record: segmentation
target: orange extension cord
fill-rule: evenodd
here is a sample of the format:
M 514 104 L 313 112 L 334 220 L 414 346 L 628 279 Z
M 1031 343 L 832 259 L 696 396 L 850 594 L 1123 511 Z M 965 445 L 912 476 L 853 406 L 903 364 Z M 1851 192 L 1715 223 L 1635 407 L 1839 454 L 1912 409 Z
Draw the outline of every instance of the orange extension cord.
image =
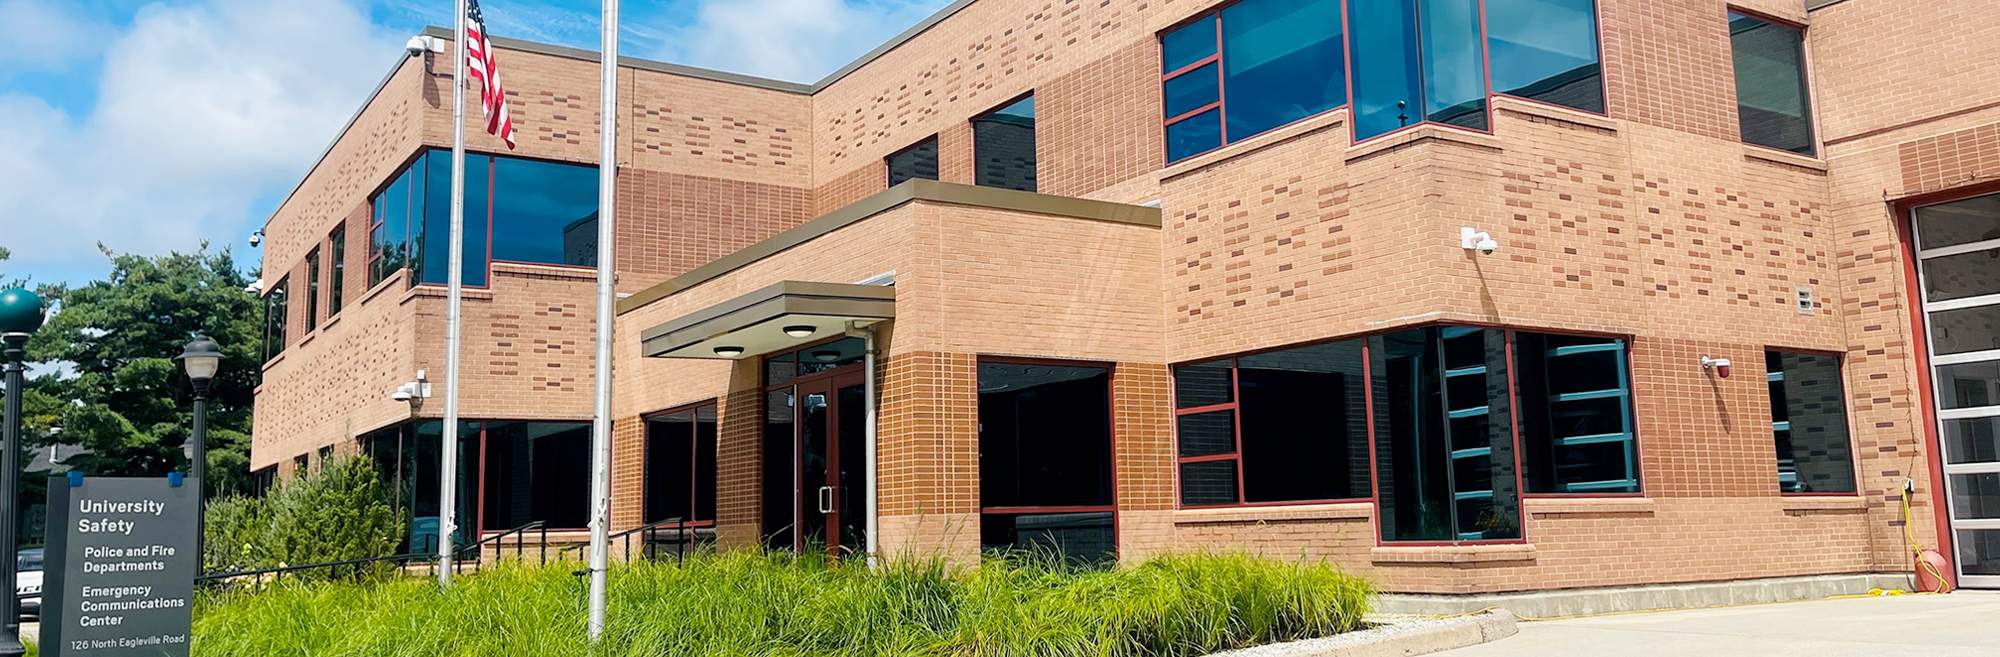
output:
M 1901 491 L 1903 517 L 1906 536 L 1912 550 L 1913 559 L 1916 566 L 1933 577 L 1939 584 L 1940 590 L 1936 593 L 1950 593 L 1953 589 L 1951 580 L 1937 570 L 1935 566 L 1923 558 L 1924 549 L 1915 537 L 1912 525 L 1911 501 L 1910 496 L 1915 483 L 1907 480 Z

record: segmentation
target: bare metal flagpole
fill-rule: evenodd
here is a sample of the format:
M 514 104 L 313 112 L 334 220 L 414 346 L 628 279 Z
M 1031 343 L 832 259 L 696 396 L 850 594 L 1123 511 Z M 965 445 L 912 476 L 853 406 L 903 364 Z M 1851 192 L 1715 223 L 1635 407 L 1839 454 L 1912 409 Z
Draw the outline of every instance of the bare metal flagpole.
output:
M 603 635 L 606 622 L 611 440 L 612 325 L 614 318 L 614 253 L 617 167 L 616 156 L 618 29 L 619 0 L 602 0 L 601 75 L 598 233 L 597 240 L 597 300 L 593 430 L 592 434 L 591 535 L 588 636 L 593 642 Z
M 450 587 L 454 557 L 453 535 L 456 528 L 456 498 L 459 422 L 460 344 L 462 297 L 465 143 L 464 118 L 467 12 L 466 0 L 455 0 L 456 8 L 452 113 L 453 117 L 452 174 L 450 204 L 448 298 L 445 367 L 444 422 L 440 437 L 441 442 L 439 548 L 438 582 L 441 587 Z

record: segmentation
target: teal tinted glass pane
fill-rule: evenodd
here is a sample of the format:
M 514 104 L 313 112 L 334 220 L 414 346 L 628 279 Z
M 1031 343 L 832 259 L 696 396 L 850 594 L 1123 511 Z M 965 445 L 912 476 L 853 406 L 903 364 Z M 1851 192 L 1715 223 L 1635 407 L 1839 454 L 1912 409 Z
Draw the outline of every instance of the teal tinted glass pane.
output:
M 1485 6 L 1492 91 L 1598 113 L 1605 112 L 1594 0 L 1486 0 Z
M 1216 28 L 1214 16 L 1209 16 L 1162 36 L 1163 74 L 1181 69 L 1216 53 Z
M 1348 0 L 1353 80 L 1355 137 L 1359 140 L 1390 132 L 1423 120 L 1414 0 Z
M 433 151 L 427 158 L 427 191 L 419 214 L 422 218 L 421 283 L 448 284 L 451 157 L 447 151 Z M 463 284 L 470 286 L 486 286 L 487 218 L 487 203 L 492 156 L 467 155 L 465 167 L 463 274 Z
M 1221 109 L 1215 109 L 1166 126 L 1168 162 L 1174 162 L 1219 147 L 1221 143 Z
M 1219 81 L 1216 74 L 1217 65 L 1212 63 L 1164 81 L 1165 118 L 1173 118 L 1216 102 L 1219 97 Z
M 492 260 L 583 266 L 596 265 L 597 197 L 598 176 L 594 167 L 496 157 L 494 169 L 491 252 Z
M 1228 131 L 1231 141 L 1240 140 L 1346 103 L 1345 45 L 1342 38 L 1341 0 L 1246 0 L 1221 12 Z
M 1731 13 L 1730 28 L 1742 141 L 1781 150 L 1810 155 L 1814 153 L 1813 133 L 1810 123 L 1803 51 L 1803 33 L 1799 30 L 1752 17 Z
M 408 243 L 412 170 L 420 171 L 424 160 L 419 159 L 412 167 L 401 174 L 378 198 L 376 202 L 382 216 L 381 237 L 378 244 L 380 258 L 376 280 L 385 279 L 408 264 L 409 247 Z
M 1478 0 L 1422 0 L 1421 26 L 1423 50 L 1422 60 L 1425 85 L 1425 118 L 1430 121 L 1484 131 L 1488 126 L 1485 54 Z
M 1437 345 L 1437 329 L 1420 329 L 1369 338 L 1370 385 L 1375 395 L 1373 403 L 1377 490 L 1381 538 L 1385 541 L 1455 541 L 1455 521 L 1449 470 L 1451 466 L 1442 393 L 1442 355 Z

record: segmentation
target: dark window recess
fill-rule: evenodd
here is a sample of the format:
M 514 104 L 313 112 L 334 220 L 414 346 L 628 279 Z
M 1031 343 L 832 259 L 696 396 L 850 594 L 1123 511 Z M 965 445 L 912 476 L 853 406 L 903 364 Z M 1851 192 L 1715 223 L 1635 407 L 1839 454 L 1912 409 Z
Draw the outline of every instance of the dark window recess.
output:
M 717 405 L 706 404 L 695 408 L 650 418 L 646 422 L 646 438 L 643 522 L 650 523 L 674 519 L 692 523 L 713 522 L 716 511 Z
M 1254 136 L 1347 103 L 1344 48 L 1340 0 L 1244 0 L 1162 36 L 1168 149 L 1169 162 Z M 1208 59 L 1214 63 L 1193 67 Z
M 598 177 L 595 167 L 468 153 L 465 164 L 463 284 L 486 286 L 489 260 L 577 266 L 595 266 Z M 369 281 L 371 286 L 408 267 L 411 283 L 448 283 L 451 159 L 449 151 L 431 150 L 420 156 L 374 199 L 369 252 Z
M 1838 356 L 1767 351 L 1765 355 L 1780 490 L 1789 493 L 1851 493 L 1856 491 L 1840 361 Z
M 547 529 L 581 529 L 588 526 L 589 485 L 580 485 L 589 481 L 591 426 L 587 423 L 490 422 L 485 424 L 485 473 L 481 485 L 484 491 L 481 527 L 486 530 L 507 530 L 540 520 Z
M 1520 513 L 1512 435 L 1506 333 L 1500 330 L 1437 326 L 1369 338 L 1375 421 L 1379 511 L 1383 541 L 1470 541 L 1521 538 Z
M 1090 563 L 1108 562 L 1114 556 L 1110 374 L 1109 368 L 1006 362 L 979 363 L 979 398 L 980 474 L 983 544 L 990 550 L 1057 550 L 1067 559 Z
M 261 497 L 267 494 L 276 486 L 277 476 L 277 466 L 273 465 L 253 472 L 250 477 L 250 495 L 254 497 Z
M 410 523 L 409 533 L 400 549 L 404 552 L 436 553 L 438 545 L 441 444 L 441 422 L 426 421 L 388 427 L 360 436 L 358 445 L 370 458 L 385 484 L 394 493 L 393 508 Z M 479 458 L 481 422 L 461 422 L 457 474 L 458 531 L 454 535 L 454 544 L 467 546 L 477 526 Z
M 344 289 L 346 254 L 346 228 L 344 224 L 334 229 L 329 238 L 330 250 L 329 290 L 327 302 L 329 318 L 341 312 L 344 302 Z
M 939 145 L 935 136 L 887 158 L 888 186 L 892 187 L 909 179 L 917 178 L 939 180 Z
M 1515 336 L 1515 359 L 1523 475 L 1529 493 L 1635 493 L 1641 491 L 1624 340 L 1517 332 Z
M 335 450 L 334 446 L 329 445 L 319 448 L 318 453 L 319 462 L 321 468 L 325 468 L 333 458 Z
M 1348 340 L 1175 368 L 1176 404 L 1186 410 L 1177 419 L 1183 506 L 1200 506 L 1367 498 L 1369 494 L 1368 452 L 1362 342 Z
M 1492 91 L 1597 113 L 1605 110 L 1594 0 L 1484 0 Z
M 294 458 L 293 462 L 294 472 L 294 476 L 303 476 L 309 472 L 311 458 L 309 454 L 300 454 Z
M 764 482 L 793 482 L 799 473 L 795 441 L 796 409 L 796 390 L 788 387 L 765 392 L 762 453 L 763 477 Z M 790 511 L 796 503 L 792 485 L 763 486 L 763 509 L 784 511 L 763 513 L 763 532 L 768 550 L 789 550 L 795 547 L 795 528 L 793 515 Z
M 1914 210 L 1918 247 L 1921 251 L 1991 240 L 2000 240 L 2000 193 L 1920 208 Z
M 972 121 L 975 159 L 975 181 L 977 185 L 1033 192 L 1037 191 L 1037 162 L 1034 97 L 1030 96 Z
M 320 278 L 321 258 L 320 249 L 316 247 L 308 253 L 306 258 L 307 298 L 305 302 L 305 329 L 308 334 L 318 327 L 318 308 L 321 283 Z
M 1743 142 L 1806 155 L 1815 154 L 1815 142 L 1811 123 L 1802 29 L 1731 12 L 1729 20 L 1741 135 Z
M 1486 58 L 1478 0 L 1351 0 L 1348 9 L 1352 32 L 1356 140 L 1365 139 L 1425 121 L 1479 130 L 1488 129 L 1486 72 Z
M 281 354 L 287 346 L 287 334 L 289 278 L 278 281 L 264 297 L 265 324 L 264 331 L 264 355 L 266 362 Z

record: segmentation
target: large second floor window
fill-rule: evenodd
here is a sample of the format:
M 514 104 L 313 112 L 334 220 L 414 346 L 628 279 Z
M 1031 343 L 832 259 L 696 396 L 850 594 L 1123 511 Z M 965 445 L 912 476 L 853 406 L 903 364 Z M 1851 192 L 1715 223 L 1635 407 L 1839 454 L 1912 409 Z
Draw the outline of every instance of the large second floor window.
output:
M 1806 155 L 1814 155 L 1815 145 L 1809 110 L 1809 95 L 1806 79 L 1803 30 L 1743 14 L 1730 13 L 1730 30 L 1741 134 L 1743 142 Z
M 1170 163 L 1347 104 L 1341 0 L 1245 0 L 1162 35 L 1163 79 L 1166 101 L 1165 118 Z
M 1344 0 L 1241 0 L 1161 34 L 1167 162 L 1174 162 L 1351 103 L 1354 138 L 1364 139 L 1423 123 L 1438 123 L 1478 130 L 1488 130 L 1488 97 L 1500 93 L 1602 114 L 1604 102 L 1594 0 Z
M 975 161 L 975 181 L 977 185 L 1032 192 L 1037 191 L 1037 149 L 1034 96 L 1030 96 L 972 120 Z
M 581 266 L 595 266 L 598 178 L 595 167 L 468 153 L 465 165 L 463 283 L 473 286 L 486 286 L 489 261 Z M 420 156 L 373 200 L 369 273 L 371 286 L 408 267 L 411 283 L 448 283 L 451 158 L 448 151 L 431 150 Z

